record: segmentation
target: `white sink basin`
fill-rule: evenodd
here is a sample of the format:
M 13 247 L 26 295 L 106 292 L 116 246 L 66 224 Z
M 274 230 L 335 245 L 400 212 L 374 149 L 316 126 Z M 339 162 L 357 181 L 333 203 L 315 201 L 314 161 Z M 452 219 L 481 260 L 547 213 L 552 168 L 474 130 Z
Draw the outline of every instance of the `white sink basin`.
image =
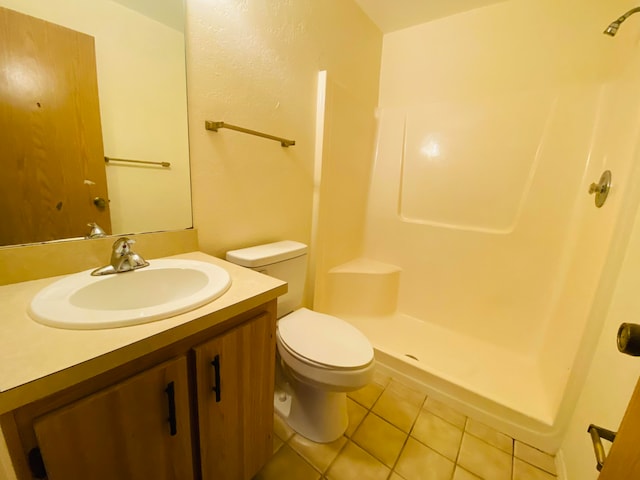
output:
M 41 290 L 33 299 L 27 312 L 37 322 L 51 326 L 70 329 L 89 329 L 112 328 L 140 324 L 162 319 L 191 310 L 210 302 L 225 293 L 231 285 L 230 275 L 223 268 L 209 263 L 191 260 L 171 259 L 151 260 L 148 267 L 132 271 L 102 276 L 91 276 L 89 270 L 68 276 Z

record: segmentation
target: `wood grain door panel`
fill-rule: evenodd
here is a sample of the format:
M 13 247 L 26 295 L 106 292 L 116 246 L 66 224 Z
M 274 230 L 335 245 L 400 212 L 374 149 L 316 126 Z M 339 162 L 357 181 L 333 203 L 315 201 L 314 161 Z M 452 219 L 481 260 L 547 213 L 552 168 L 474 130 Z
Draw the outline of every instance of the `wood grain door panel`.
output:
M 96 222 L 108 233 L 112 233 L 108 201 L 105 209 L 98 209 L 92 200 L 96 197 L 108 198 L 99 105 L 94 41 L 93 37 L 41 20 L 0 7 L 0 130 L 1 142 L 0 157 L 2 168 L 0 175 L 0 245 L 18 244 L 81 236 L 88 233 L 87 223 Z

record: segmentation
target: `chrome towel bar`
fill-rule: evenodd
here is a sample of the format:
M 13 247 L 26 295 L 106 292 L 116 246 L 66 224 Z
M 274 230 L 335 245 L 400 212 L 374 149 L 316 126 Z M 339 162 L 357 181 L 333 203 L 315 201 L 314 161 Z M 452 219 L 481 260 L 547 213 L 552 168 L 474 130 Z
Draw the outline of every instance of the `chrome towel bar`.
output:
M 115 158 L 105 156 L 104 158 L 106 163 L 113 161 L 118 162 L 122 162 L 138 164 L 143 164 L 156 165 L 167 168 L 171 166 L 170 162 L 159 162 L 149 161 L 135 160 Z
M 272 135 L 241 127 L 234 125 L 221 121 L 205 121 L 205 129 L 211 131 L 217 132 L 220 128 L 225 128 L 269 139 L 274 140 L 280 142 L 282 147 L 287 147 L 295 145 L 295 141 Z

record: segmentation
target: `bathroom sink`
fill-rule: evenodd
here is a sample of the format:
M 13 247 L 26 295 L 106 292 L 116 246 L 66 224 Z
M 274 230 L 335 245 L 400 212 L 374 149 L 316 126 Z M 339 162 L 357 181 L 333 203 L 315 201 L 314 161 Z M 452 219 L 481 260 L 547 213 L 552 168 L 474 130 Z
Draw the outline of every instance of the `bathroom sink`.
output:
M 170 317 L 196 308 L 210 302 L 224 294 L 230 286 L 231 280 L 227 271 L 220 267 L 209 263 L 192 260 L 172 259 L 151 260 L 148 267 L 126 272 L 102 276 L 91 276 L 89 270 L 68 276 L 42 289 L 31 301 L 28 312 L 32 319 L 45 325 L 70 329 L 89 329 L 112 328 L 140 324 Z

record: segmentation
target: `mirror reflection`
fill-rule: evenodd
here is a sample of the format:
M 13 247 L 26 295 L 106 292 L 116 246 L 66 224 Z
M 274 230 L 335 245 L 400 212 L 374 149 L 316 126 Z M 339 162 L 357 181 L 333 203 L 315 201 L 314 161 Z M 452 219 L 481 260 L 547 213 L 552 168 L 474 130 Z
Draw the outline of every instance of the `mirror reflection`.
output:
M 116 234 L 188 228 L 192 226 L 191 213 L 187 125 L 183 0 L 0 0 L 0 78 L 0 129 L 4 135 L 0 158 L 3 171 L 0 177 L 0 246 L 86 236 L 92 230 L 86 224 L 96 222 L 108 233 Z M 115 160 L 105 162 L 105 158 L 154 163 L 138 163 Z

